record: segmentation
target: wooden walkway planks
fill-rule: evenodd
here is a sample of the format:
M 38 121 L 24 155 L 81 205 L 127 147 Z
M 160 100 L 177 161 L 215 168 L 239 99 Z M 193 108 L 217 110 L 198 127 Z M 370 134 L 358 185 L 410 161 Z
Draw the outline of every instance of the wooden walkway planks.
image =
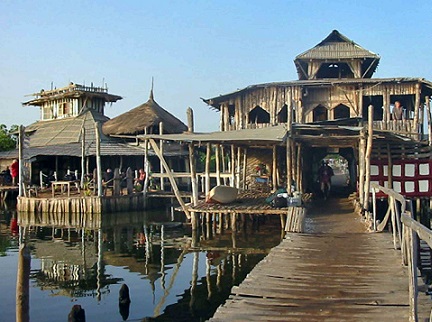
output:
M 306 234 L 289 233 L 280 245 L 271 250 L 270 254 L 256 266 L 240 286 L 234 287 L 226 304 L 218 309 L 211 321 L 382 321 L 409 321 L 408 280 L 406 269 L 401 263 L 401 253 L 393 249 L 391 236 L 387 233 L 367 233 L 358 216 L 352 213 L 351 206 L 347 200 L 340 200 L 329 200 L 329 203 L 318 205 L 308 213 Z

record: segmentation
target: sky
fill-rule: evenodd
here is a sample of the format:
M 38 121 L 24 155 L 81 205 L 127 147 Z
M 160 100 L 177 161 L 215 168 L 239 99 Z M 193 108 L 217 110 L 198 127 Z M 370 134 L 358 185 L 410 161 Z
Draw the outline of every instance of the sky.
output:
M 296 80 L 297 76 L 293 61 L 295 56 L 313 47 L 335 29 L 365 48 L 381 56 L 381 61 L 373 77 L 422 77 L 432 81 L 432 15 L 429 1 L 378 0 L 350 1 L 289 0 L 197 1 L 160 0 L 156 1 L 99 1 L 52 1 L 0 0 L 0 124 L 17 124 L 28 125 L 38 120 L 40 116 L 38 107 L 22 107 L 21 103 L 32 98 L 29 94 L 53 87 L 65 87 L 70 82 L 88 85 L 102 86 L 106 83 L 110 93 L 122 96 L 123 100 L 106 107 L 106 115 L 112 118 L 147 101 L 154 76 L 154 99 L 164 108 L 186 123 L 186 108 L 194 109 L 196 131 L 216 131 L 219 125 L 219 115 L 199 98 L 210 98 L 252 85 L 270 82 Z

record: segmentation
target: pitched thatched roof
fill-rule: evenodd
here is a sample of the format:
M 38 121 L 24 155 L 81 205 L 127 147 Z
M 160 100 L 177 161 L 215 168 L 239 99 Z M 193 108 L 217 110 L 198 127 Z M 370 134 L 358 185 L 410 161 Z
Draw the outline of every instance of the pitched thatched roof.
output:
M 54 155 L 81 156 L 81 148 L 82 134 L 81 129 L 85 128 L 85 137 L 86 155 L 96 155 L 96 140 L 95 123 L 99 121 L 99 131 L 104 122 L 110 119 L 109 118 L 93 110 L 88 110 L 78 116 L 46 121 L 38 121 L 26 127 L 25 132 L 29 136 L 24 151 L 25 158 L 29 158 L 40 155 Z M 129 145 L 125 143 L 120 139 L 108 137 L 100 133 L 101 147 L 101 155 L 142 155 L 143 151 L 141 148 Z
M 108 121 L 103 125 L 102 130 L 105 135 L 135 135 L 144 133 L 146 128 L 158 127 L 160 122 L 163 122 L 165 133 L 180 133 L 187 130 L 187 126 L 177 118 L 158 105 L 153 96 L 153 91 L 151 91 L 149 99 L 147 102 L 141 105 Z
M 298 55 L 295 59 L 340 59 L 363 58 L 380 58 L 377 54 L 365 49 L 354 42 L 336 30 L 333 30 L 327 37 L 314 47 Z
M 298 70 L 300 78 L 302 73 L 301 68 L 305 68 L 302 64 L 306 63 L 312 60 L 325 61 L 343 61 L 355 59 L 361 59 L 362 69 L 365 73 L 365 77 L 370 78 L 375 71 L 378 65 L 380 58 L 380 56 L 370 51 L 365 49 L 336 30 L 333 30 L 327 37 L 314 47 L 298 55 L 294 61 Z

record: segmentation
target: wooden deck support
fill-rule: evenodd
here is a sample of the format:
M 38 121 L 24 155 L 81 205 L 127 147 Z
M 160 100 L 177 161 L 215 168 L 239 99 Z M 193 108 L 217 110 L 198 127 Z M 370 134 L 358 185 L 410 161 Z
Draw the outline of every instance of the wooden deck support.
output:
M 188 210 L 181 196 L 175 180 L 171 173 L 171 171 L 169 167 L 159 149 L 156 143 L 153 139 L 150 139 L 149 142 L 155 153 L 159 158 L 162 162 L 163 167 L 164 167 L 169 179 L 174 193 L 184 212 L 188 219 L 190 219 L 191 218 Z M 196 176 L 194 172 L 195 166 L 194 166 L 192 167 L 191 168 L 191 175 L 195 175 L 195 184 L 196 182 Z M 197 190 L 195 187 L 196 198 L 198 199 Z M 193 146 L 192 148 L 192 156 L 193 154 Z M 190 145 L 189 144 L 191 150 L 191 143 Z M 194 183 L 191 184 L 194 185 Z
M 99 126 L 99 122 L 95 122 L 95 130 L 96 150 L 96 159 L 97 179 L 97 194 L 100 198 L 103 194 L 102 177 L 102 175 L 101 156 L 100 151 L 100 137 Z
M 205 195 L 208 196 L 210 189 L 210 167 L 211 149 L 211 145 L 212 144 L 208 143 L 206 145 L 206 151 L 205 170 Z
M 373 139 L 373 111 L 374 107 L 371 105 L 369 105 L 368 110 L 368 124 L 367 139 L 367 143 L 365 157 L 365 180 L 364 197 L 363 208 L 368 212 L 369 204 L 370 181 L 371 162 L 371 158 Z

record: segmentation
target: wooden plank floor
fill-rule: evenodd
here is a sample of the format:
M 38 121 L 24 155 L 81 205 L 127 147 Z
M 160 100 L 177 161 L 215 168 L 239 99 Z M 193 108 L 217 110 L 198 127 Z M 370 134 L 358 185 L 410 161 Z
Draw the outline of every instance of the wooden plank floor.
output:
M 360 217 L 352 212 L 351 203 L 346 199 L 330 199 L 326 202 L 320 201 L 309 211 L 306 220 L 306 234 L 289 233 L 279 246 L 275 247 L 265 259 L 259 263 L 239 286 L 232 289 L 231 294 L 225 305 L 219 307 L 211 321 L 408 321 L 409 308 L 408 299 L 408 279 L 406 269 L 401 263 L 400 252 L 393 249 L 392 240 L 390 233 L 368 233 Z

